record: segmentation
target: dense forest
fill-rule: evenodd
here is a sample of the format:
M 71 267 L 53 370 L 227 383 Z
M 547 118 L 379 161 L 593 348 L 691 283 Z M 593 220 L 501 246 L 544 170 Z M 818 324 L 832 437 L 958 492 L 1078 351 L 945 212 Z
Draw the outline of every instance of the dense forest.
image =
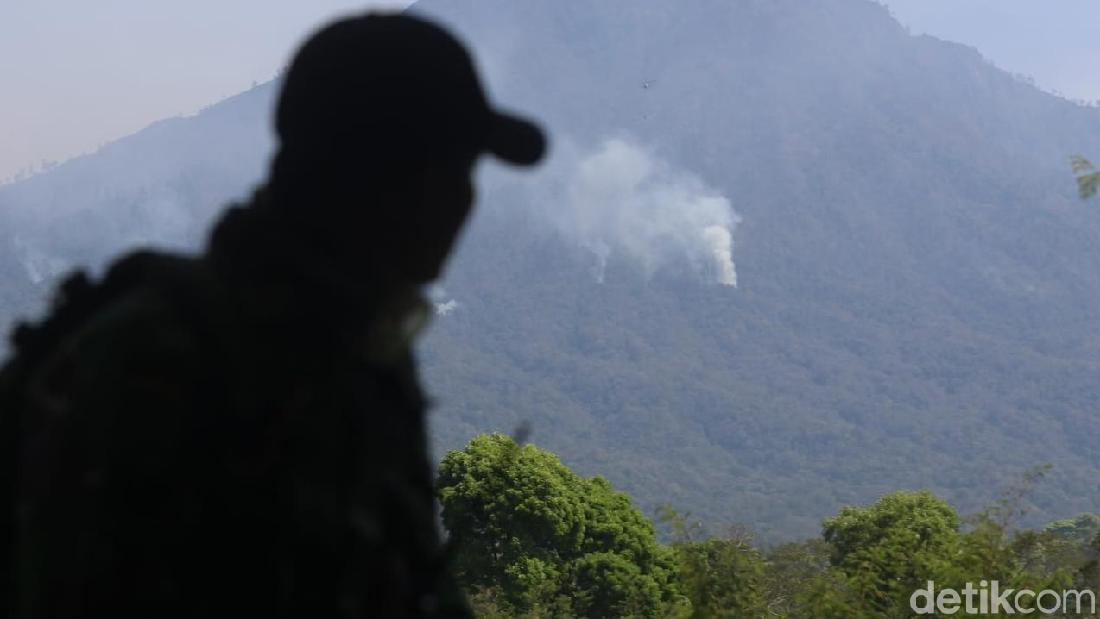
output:
M 1027 591 L 1019 608 L 1060 609 L 1046 616 L 1095 617 L 1095 592 L 1100 586 L 1100 517 L 1087 513 L 1030 530 L 1017 527 L 1029 495 L 1050 469 L 1038 466 L 1001 491 L 996 502 L 964 518 L 950 504 L 928 491 L 894 491 L 865 506 L 847 506 L 823 521 L 820 537 L 764 547 L 757 544 L 752 529 L 735 526 L 710 530 L 668 505 L 657 510 L 657 525 L 602 477 L 581 478 L 552 454 L 533 445 L 519 445 L 505 434 L 477 436 L 463 449 L 448 453 L 441 463 L 438 484 L 443 519 L 453 546 L 453 567 L 478 617 L 626 617 L 854 619 L 923 615 L 984 614 L 997 607 L 1000 591 Z M 972 590 L 937 614 L 931 602 L 943 588 L 966 592 L 968 582 Z
M 582 475 L 600 474 L 632 496 L 647 515 L 668 502 L 711 527 L 730 521 L 752 527 L 763 546 L 819 535 L 822 521 L 847 505 L 868 505 L 898 488 L 927 488 L 963 514 L 978 513 L 1024 472 L 1047 462 L 1055 466 L 1025 500 L 1027 527 L 1100 510 L 1097 409 L 1100 395 L 1100 211 L 1077 197 L 1068 156 L 1100 153 L 1100 111 L 1047 94 L 986 62 L 977 50 L 906 32 L 882 6 L 868 0 L 598 1 L 421 0 L 412 8 L 451 24 L 475 49 L 494 99 L 541 119 L 552 138 L 548 164 L 528 175 L 484 165 L 479 172 L 479 207 L 445 280 L 430 293 L 441 308 L 419 353 L 428 390 L 437 404 L 430 420 L 437 453 L 455 450 L 479 434 L 530 428 L 532 438 Z M 271 82 L 186 117 L 166 120 L 90 154 L 0 189 L 0 318 L 37 313 L 58 276 L 76 265 L 102 266 L 109 257 L 138 244 L 197 249 L 212 218 L 262 178 L 270 146 Z
M 845 504 L 862 504 L 900 487 L 929 488 L 968 514 L 981 509 L 1021 472 L 1049 461 L 1056 466 L 1029 499 L 1028 525 L 1097 510 L 1097 465 L 1090 446 L 1098 434 L 1100 323 L 1100 215 L 1077 197 L 1069 165 L 1070 154 L 1100 152 L 1100 112 L 1047 94 L 987 63 L 975 49 L 907 33 L 883 7 L 870 2 L 841 0 L 669 3 L 613 2 L 572 5 L 423 1 L 416 6 L 457 26 L 479 50 L 498 98 L 545 119 L 554 134 L 558 162 L 548 180 L 513 178 L 486 169 L 483 218 L 472 227 L 444 286 L 459 307 L 438 322 L 423 356 L 440 405 L 435 422 L 440 450 L 456 448 L 477 433 L 531 423 L 534 438 L 580 471 L 605 475 L 648 509 L 669 501 L 710 522 L 733 520 L 750 524 L 769 542 L 816 534 L 821 520 Z M 605 135 L 636 145 L 661 172 L 611 196 L 644 212 L 646 183 L 690 186 L 699 195 L 725 198 L 740 220 L 732 229 L 738 287 L 723 286 L 685 252 L 648 261 L 635 257 L 641 239 L 595 234 L 612 247 L 605 260 L 582 213 L 601 206 L 575 199 L 586 169 L 606 151 Z M 668 202 L 668 210 L 692 212 L 683 202 Z

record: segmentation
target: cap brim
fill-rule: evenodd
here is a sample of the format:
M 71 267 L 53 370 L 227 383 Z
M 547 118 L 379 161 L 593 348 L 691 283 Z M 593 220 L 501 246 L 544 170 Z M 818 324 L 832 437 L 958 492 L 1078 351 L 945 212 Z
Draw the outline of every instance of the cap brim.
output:
M 486 151 L 503 161 L 516 165 L 527 166 L 535 164 L 544 156 L 547 146 L 547 140 L 541 128 L 532 122 L 514 115 L 500 112 L 495 112 L 491 121 L 486 142 Z

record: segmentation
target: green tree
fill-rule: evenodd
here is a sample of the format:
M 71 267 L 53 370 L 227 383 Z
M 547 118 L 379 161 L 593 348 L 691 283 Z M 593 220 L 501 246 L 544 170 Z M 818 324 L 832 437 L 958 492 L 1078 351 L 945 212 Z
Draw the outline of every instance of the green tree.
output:
M 1047 463 L 1030 469 L 1003 491 L 1000 498 L 987 508 L 968 519 L 968 531 L 961 537 L 961 550 L 958 562 L 958 581 L 996 580 L 1004 587 L 1035 590 L 1068 588 L 1073 584 L 1074 576 L 1087 560 L 1087 549 L 1077 540 L 1060 535 L 1067 529 L 1049 530 L 1018 529 L 1017 522 L 1027 511 L 1030 497 L 1035 485 L 1052 469 Z
M 823 608 L 833 609 L 827 616 L 873 616 L 894 617 L 909 616 L 909 595 L 930 580 L 945 583 L 954 582 L 957 575 L 955 563 L 960 551 L 959 516 L 949 504 L 927 491 L 890 493 L 869 507 L 844 507 L 838 515 L 824 520 L 823 537 L 831 546 L 830 564 L 834 567 L 817 585 L 812 595 Z
M 672 547 L 679 563 L 680 589 L 690 601 L 690 611 L 686 614 L 694 619 L 735 617 L 748 619 L 767 616 L 767 608 L 763 591 L 764 562 L 760 552 L 752 544 L 752 536 L 744 529 L 731 527 L 726 535 L 719 537 L 707 537 L 701 523 L 692 522 L 669 506 L 663 506 L 659 513 L 661 521 L 668 527 L 672 540 Z
M 1043 530 L 1063 539 L 1083 544 L 1089 544 L 1100 532 L 1100 515 L 1085 513 L 1075 517 L 1055 521 L 1046 525 Z
M 909 595 L 933 580 L 938 588 L 961 589 L 967 583 L 998 581 L 1002 589 L 1061 590 L 1094 577 L 1081 538 L 1087 536 L 1091 519 L 1080 519 L 1080 533 L 1074 523 L 1058 523 L 1049 530 L 1018 530 L 1015 523 L 1026 511 L 1032 487 L 1051 469 L 1046 464 L 1028 471 L 988 508 L 962 522 L 951 505 L 928 492 L 894 492 L 868 507 L 845 507 L 838 515 L 824 521 L 823 537 L 830 547 L 829 567 L 794 596 L 801 608 L 812 607 L 818 617 L 910 617 Z
M 658 544 L 653 524 L 635 507 L 627 494 L 615 491 L 603 477 L 582 478 L 561 463 L 554 454 L 531 445 L 520 446 L 503 434 L 476 436 L 464 449 L 447 453 L 440 466 L 438 484 L 443 521 L 455 547 L 454 564 L 459 581 L 482 602 L 520 614 L 601 617 L 629 616 L 654 617 L 667 615 L 678 598 L 675 560 L 670 550 Z
M 822 578 L 829 566 L 830 546 L 820 538 L 815 538 L 796 542 L 785 543 L 770 549 L 766 554 L 765 570 L 763 583 L 767 609 L 773 616 L 786 617 L 803 617 L 814 616 L 813 608 L 806 598 L 806 593 Z

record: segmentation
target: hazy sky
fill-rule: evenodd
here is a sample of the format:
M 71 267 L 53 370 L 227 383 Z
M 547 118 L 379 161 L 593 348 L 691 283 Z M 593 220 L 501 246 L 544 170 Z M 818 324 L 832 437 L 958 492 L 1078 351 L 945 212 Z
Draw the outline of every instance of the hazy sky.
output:
M 408 1 L 292 0 L 96 0 L 0 0 L 0 180 L 43 160 L 58 160 L 95 149 L 98 145 L 133 132 L 158 119 L 190 112 L 270 78 L 284 64 L 294 46 L 309 29 L 331 16 L 373 4 L 404 5 Z M 1060 91 L 1073 98 L 1100 99 L 1100 38 L 1095 35 L 1100 20 L 1100 0 L 886 0 L 898 18 L 915 33 L 924 32 L 977 47 L 1000 67 L 1034 76 L 1040 86 Z
M 996 64 L 1006 70 L 1031 76 L 1043 89 L 1058 91 L 1069 98 L 1093 101 L 1100 99 L 1100 6 L 1100 0 L 884 0 L 898 19 L 915 33 L 925 33 L 975 47 Z
M 246 89 L 255 81 L 267 81 L 280 69 L 304 34 L 332 16 L 369 6 L 406 6 L 407 0 L 156 0 L 0 0 L 0 180 L 43 160 L 58 160 L 95 149 L 98 145 L 133 132 L 160 118 L 192 113 L 213 102 Z

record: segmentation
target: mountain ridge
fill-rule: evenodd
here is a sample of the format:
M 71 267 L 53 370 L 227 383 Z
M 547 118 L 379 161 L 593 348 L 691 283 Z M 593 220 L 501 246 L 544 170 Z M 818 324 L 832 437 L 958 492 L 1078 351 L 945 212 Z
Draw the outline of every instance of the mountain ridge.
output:
M 1048 460 L 1057 467 L 1033 497 L 1034 522 L 1100 508 L 1095 481 L 1100 465 L 1088 452 L 1100 435 L 1094 411 L 1100 400 L 1100 215 L 1077 199 L 1066 159 L 1074 152 L 1100 152 L 1100 113 L 1040 91 L 989 64 L 973 48 L 907 33 L 882 6 L 863 0 L 702 2 L 683 7 L 655 2 L 561 4 L 421 0 L 411 10 L 439 18 L 472 42 L 496 101 L 545 121 L 553 140 L 552 160 L 544 170 L 521 176 L 483 165 L 481 206 L 437 295 L 456 304 L 436 320 L 422 351 L 426 383 L 440 404 L 431 421 L 438 451 L 459 447 L 475 433 L 532 425 L 534 440 L 584 474 L 603 474 L 649 507 L 669 501 L 713 524 L 735 521 L 753 525 L 768 542 L 816 533 L 821 517 L 899 488 L 930 487 L 966 510 L 979 508 L 1025 469 Z M 0 302 L 5 315 L 30 311 L 45 284 L 28 281 L 29 254 L 44 264 L 96 264 L 134 242 L 194 249 L 226 200 L 242 198 L 262 174 L 271 142 L 268 115 L 275 85 L 268 83 L 189 118 L 149 129 L 84 160 L 0 189 L 6 248 Z M 683 230 L 716 221 L 706 198 L 722 198 L 741 221 L 726 220 L 739 281 L 736 290 L 713 282 Z M 641 179 L 617 179 L 619 211 L 573 194 L 614 141 L 644 164 Z M 657 194 L 683 200 L 658 222 L 672 235 L 629 236 L 581 216 L 590 211 L 635 224 L 632 207 L 654 209 Z M 605 261 L 602 284 L 592 273 Z

